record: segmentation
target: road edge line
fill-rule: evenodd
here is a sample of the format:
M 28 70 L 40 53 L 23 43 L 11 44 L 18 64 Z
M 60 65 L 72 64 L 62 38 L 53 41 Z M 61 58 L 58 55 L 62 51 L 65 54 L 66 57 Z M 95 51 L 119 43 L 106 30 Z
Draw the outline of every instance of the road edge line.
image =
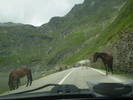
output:
M 109 75 L 108 77 L 116 81 L 120 82 L 124 82 L 124 81 L 116 77 L 112 76 Z M 98 69 L 92 68 L 91 67 L 89 68 L 100 73 L 103 75 L 106 75 L 106 73 Z

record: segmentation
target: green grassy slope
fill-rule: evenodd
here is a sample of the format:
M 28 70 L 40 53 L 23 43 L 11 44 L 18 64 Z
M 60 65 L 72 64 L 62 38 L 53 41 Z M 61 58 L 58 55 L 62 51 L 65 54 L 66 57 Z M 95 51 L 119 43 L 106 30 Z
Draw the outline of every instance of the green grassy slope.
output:
M 36 64 L 37 63 L 41 62 L 43 57 L 46 53 L 47 49 L 48 46 L 44 44 L 49 44 L 53 41 L 53 37 L 48 36 L 45 34 L 40 33 L 35 29 L 37 28 L 30 25 L 17 24 L 11 23 L 0 24 L 0 67 L 3 68 L 7 69 L 19 67 L 22 65 L 31 65 L 31 66 Z M 41 54 L 43 51 L 44 55 Z
M 33 68 L 37 68 L 41 70 L 40 67 L 44 69 L 50 69 L 56 65 L 57 64 L 72 64 L 81 59 L 86 58 L 92 53 L 95 51 L 102 49 L 108 43 L 108 39 L 113 40 L 115 36 L 116 31 L 114 32 L 112 31 L 114 25 L 110 25 L 116 23 L 117 26 L 119 22 L 118 20 L 114 21 L 114 20 L 118 15 L 120 13 L 124 12 L 124 10 L 120 11 L 120 9 L 124 3 L 126 1 L 124 0 L 85 0 L 83 4 L 76 5 L 66 16 L 62 17 L 55 17 L 51 19 L 49 23 L 45 24 L 40 27 L 34 27 L 30 25 L 16 24 L 10 23 L 4 24 L 0 24 L 0 67 L 4 69 L 10 69 L 14 68 L 19 67 L 22 65 L 39 66 Z M 51 66 L 51 67 L 47 67 L 47 66 Z M 117 18 L 120 19 L 122 18 Z M 118 29 L 117 27 L 116 30 Z
M 123 3 L 123 0 L 113 1 L 115 0 L 108 1 L 104 0 L 98 1 L 100 0 L 86 0 L 83 4 L 79 5 L 77 5 L 64 17 L 60 19 L 64 20 L 66 20 L 59 23 L 56 23 L 58 27 L 62 30 L 59 31 L 59 33 L 63 33 L 60 35 L 65 39 L 59 40 L 62 42 L 59 44 L 55 46 L 54 52 L 52 52 L 48 59 L 48 65 L 51 64 L 61 63 L 66 64 L 71 64 L 71 62 L 74 62 L 83 58 L 86 54 L 84 51 L 81 50 L 85 47 L 83 46 L 90 45 L 88 44 L 92 42 L 86 42 L 93 38 L 107 27 L 113 20 L 117 15 L 119 11 L 119 9 L 114 8 L 117 7 L 119 8 Z M 49 23 L 53 23 L 54 22 L 56 18 L 55 18 Z M 79 51 L 83 53 L 84 52 L 84 54 L 82 54 L 78 53 Z M 76 56 L 73 59 L 73 57 L 71 59 L 71 56 Z M 65 30 L 66 28 L 68 32 L 64 32 Z M 79 54 L 81 56 L 77 56 L 75 55 Z M 91 4 L 94 2 L 94 3 L 92 6 Z M 56 21 L 59 21 L 59 18 L 57 18 L 58 20 Z M 69 59 L 67 62 L 66 59 Z M 54 31 L 56 32 L 56 28 Z M 61 32 L 63 31 L 64 33 Z M 85 50 L 87 50 L 86 48 Z
M 132 0 L 128 0 L 125 5 L 121 10 L 119 13 L 118 17 L 113 21 L 111 25 L 110 25 L 98 35 L 91 40 L 86 47 L 81 50 L 77 53 L 66 60 L 63 62 L 66 63 L 71 64 L 75 62 L 77 60 L 75 59 L 80 60 L 82 60 L 80 59 L 86 58 L 90 55 L 94 53 L 96 51 L 100 51 L 104 50 L 105 47 L 108 46 L 109 43 L 114 44 L 112 43 L 116 43 L 115 42 L 120 40 L 119 36 L 121 35 L 121 31 L 129 30 L 127 31 L 133 31 L 133 12 L 132 14 L 133 8 L 133 2 Z

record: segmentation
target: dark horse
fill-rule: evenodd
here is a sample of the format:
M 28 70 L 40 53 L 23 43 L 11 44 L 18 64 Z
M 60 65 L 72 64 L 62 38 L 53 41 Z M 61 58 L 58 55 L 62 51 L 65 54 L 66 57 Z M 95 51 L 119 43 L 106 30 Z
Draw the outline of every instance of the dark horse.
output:
M 96 62 L 98 58 L 101 58 L 104 64 L 106 72 L 106 76 L 110 70 L 113 75 L 113 56 L 107 53 L 102 53 L 104 52 L 99 53 L 101 52 L 96 52 L 93 57 L 94 58 L 93 61 Z
M 18 88 L 20 83 L 20 78 L 25 77 L 23 76 L 27 76 L 27 83 L 26 87 L 32 84 L 32 78 L 31 69 L 27 67 L 19 69 L 17 69 L 13 71 L 9 74 L 9 82 L 8 83 L 10 90 L 14 90 Z

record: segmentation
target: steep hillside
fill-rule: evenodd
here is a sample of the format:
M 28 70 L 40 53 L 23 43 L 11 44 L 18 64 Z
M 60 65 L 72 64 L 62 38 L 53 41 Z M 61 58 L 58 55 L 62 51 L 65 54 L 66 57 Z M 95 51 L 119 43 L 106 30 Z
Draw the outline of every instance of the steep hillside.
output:
M 127 0 L 85 0 L 83 4 L 75 5 L 75 6 L 66 16 L 62 17 L 55 17 L 51 19 L 49 23 L 45 24 L 40 27 L 36 27 L 29 25 L 18 24 L 10 23 L 3 24 L 2 22 L 0 25 L 0 66 L 3 70 L 15 68 L 19 67 L 23 65 L 28 65 L 33 67 L 36 71 L 44 69 L 45 71 L 52 68 L 53 67 L 57 64 L 64 64 L 69 65 L 73 64 L 77 61 L 86 58 L 95 51 L 100 50 L 104 48 L 106 44 L 111 43 L 112 40 L 117 40 L 114 38 L 117 31 L 114 30 L 115 28 L 121 31 L 120 26 L 114 27 L 115 25 L 119 25 L 119 20 L 117 19 L 123 19 L 121 18 L 117 18 L 117 16 L 121 13 L 125 12 L 126 11 L 120 9 L 124 6 L 125 10 L 126 9 L 124 5 L 125 4 Z
M 54 25 L 54 20 L 55 21 L 59 22 L 59 23 L 56 23 L 55 26 L 59 26 L 60 31 L 57 32 L 57 33 L 62 34 L 59 36 L 62 36 L 62 41 L 60 44 L 56 45 L 56 48 L 59 49 L 58 52 L 51 53 L 52 57 L 52 60 L 51 57 L 49 62 L 48 60 L 48 65 L 51 64 L 55 64 L 60 62 L 60 63 L 64 62 L 64 64 L 70 64 L 83 58 L 89 54 L 81 50 L 89 50 L 87 49 L 91 42 L 88 41 L 92 40 L 92 42 L 94 37 L 95 39 L 95 36 L 100 34 L 103 30 L 107 28 L 117 16 L 120 9 L 124 4 L 124 1 L 122 0 L 113 0 L 109 1 L 105 0 L 86 0 L 83 4 L 77 5 L 64 17 L 62 18 L 61 23 L 60 20 L 60 18 L 55 18 L 51 19 L 50 23 L 48 23 L 48 27 L 52 27 L 51 24 Z M 55 34 L 56 32 L 56 28 L 54 31 Z M 62 21 L 63 19 L 66 21 Z M 81 55 L 80 53 L 81 51 L 82 53 Z M 62 31 L 63 29 L 63 32 L 60 32 Z M 67 58 L 68 60 L 68 61 L 66 60 Z M 56 50 L 55 48 L 54 50 Z M 56 20 L 57 19 L 59 20 Z M 63 26 L 65 27 L 62 27 Z M 46 28 L 47 30 L 47 27 Z M 79 57 L 78 55 L 79 54 Z
M 133 2 L 132 0 L 128 0 L 121 10 L 120 11 L 118 16 L 106 29 L 102 31 L 95 37 L 89 41 L 87 42 L 90 44 L 81 50 L 76 54 L 64 62 L 67 63 L 71 63 L 75 62 L 75 59 L 78 58 L 88 58 L 92 59 L 92 55 L 95 51 L 110 52 L 114 57 L 114 68 L 116 72 L 122 71 L 123 72 L 128 73 L 132 73 L 133 71 L 133 67 L 132 69 L 133 63 L 133 27 L 133 12 L 132 14 L 133 8 Z M 100 60 L 98 64 L 94 64 L 93 62 L 92 66 L 95 67 L 100 68 L 104 68 Z
M 132 74 L 133 70 L 133 39 L 133 12 L 132 14 L 133 8 L 133 2 L 132 0 L 128 0 L 128 1 L 125 6 L 124 6 L 120 12 L 119 16 L 114 21 L 105 31 L 105 35 L 103 36 L 106 36 L 105 39 L 109 39 L 111 40 L 109 41 L 106 40 L 106 45 L 107 43 L 109 44 L 105 46 L 101 49 L 104 51 L 108 51 L 112 53 L 114 57 L 114 67 L 118 73 L 119 71 Z M 96 64 L 98 65 L 93 65 L 96 66 L 103 66 L 100 64 Z M 109 34 L 108 37 L 106 34 Z
M 19 67 L 22 65 L 28 65 L 32 66 L 37 64 L 37 63 L 41 62 L 43 56 L 44 56 L 46 52 L 43 51 L 48 51 L 47 50 L 48 46 L 45 44 L 49 44 L 53 41 L 53 37 L 48 36 L 44 34 L 38 32 L 36 27 L 29 25 L 18 24 L 12 23 L 4 23 L 0 24 L 0 67 L 6 70 L 14 68 Z M 43 52 L 44 53 L 44 55 L 40 54 Z

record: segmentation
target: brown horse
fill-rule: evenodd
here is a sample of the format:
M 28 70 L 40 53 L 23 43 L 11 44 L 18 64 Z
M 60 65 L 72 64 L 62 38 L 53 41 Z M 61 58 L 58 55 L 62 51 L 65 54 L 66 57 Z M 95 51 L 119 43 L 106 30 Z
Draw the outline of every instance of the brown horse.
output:
M 102 53 L 96 52 L 93 57 L 94 58 L 93 61 L 96 62 L 98 58 L 101 58 L 104 64 L 106 72 L 106 76 L 110 70 L 113 75 L 113 56 L 111 54 L 100 52 Z
M 32 78 L 31 69 L 27 67 L 19 69 L 17 69 L 13 71 L 9 74 L 9 82 L 8 83 L 10 90 L 14 90 L 18 88 L 20 83 L 20 78 L 25 77 L 23 76 L 27 76 L 27 83 L 26 87 L 32 84 Z

